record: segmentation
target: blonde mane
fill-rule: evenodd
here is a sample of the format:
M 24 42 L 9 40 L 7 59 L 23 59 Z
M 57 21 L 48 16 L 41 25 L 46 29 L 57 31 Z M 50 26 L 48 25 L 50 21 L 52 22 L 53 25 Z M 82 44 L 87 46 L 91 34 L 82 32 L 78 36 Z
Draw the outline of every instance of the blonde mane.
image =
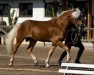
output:
M 56 17 L 58 17 L 68 12 L 74 10 L 72 9 L 64 11 L 63 11 Z

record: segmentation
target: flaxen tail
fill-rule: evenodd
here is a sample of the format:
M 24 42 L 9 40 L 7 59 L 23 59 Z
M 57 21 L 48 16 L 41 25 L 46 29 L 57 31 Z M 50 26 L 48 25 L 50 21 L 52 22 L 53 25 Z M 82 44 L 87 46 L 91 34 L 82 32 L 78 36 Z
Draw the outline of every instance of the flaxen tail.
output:
M 7 34 L 6 39 L 6 43 L 8 54 L 11 54 L 13 49 L 13 44 L 15 36 L 16 38 L 18 27 L 19 29 L 20 24 L 16 24 L 18 25 L 15 25 L 13 29 Z

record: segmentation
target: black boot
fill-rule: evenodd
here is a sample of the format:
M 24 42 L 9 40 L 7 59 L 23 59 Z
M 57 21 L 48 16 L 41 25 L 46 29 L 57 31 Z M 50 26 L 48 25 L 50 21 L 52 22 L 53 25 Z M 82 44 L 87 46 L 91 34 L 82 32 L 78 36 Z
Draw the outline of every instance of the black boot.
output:
M 82 63 L 77 59 L 76 58 L 75 63 Z
M 58 61 L 58 64 L 60 67 L 63 59 L 66 55 L 67 54 L 65 50 L 61 55 Z
M 58 60 L 58 66 L 61 66 L 62 61 Z

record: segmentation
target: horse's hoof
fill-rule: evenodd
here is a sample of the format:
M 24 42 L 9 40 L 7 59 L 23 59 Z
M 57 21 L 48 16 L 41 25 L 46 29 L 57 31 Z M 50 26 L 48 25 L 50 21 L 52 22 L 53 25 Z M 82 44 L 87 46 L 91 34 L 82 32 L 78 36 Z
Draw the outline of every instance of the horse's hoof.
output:
M 38 62 L 33 64 L 35 65 L 33 66 L 38 66 Z
M 65 62 L 68 63 L 69 63 L 69 62 L 71 58 L 70 57 L 66 59 Z
M 47 65 L 45 67 L 47 68 L 51 66 Z
M 35 67 L 36 66 L 38 65 L 38 61 L 36 60 L 34 60 Z
M 69 59 L 67 60 L 66 58 L 65 62 L 68 63 L 69 63 L 70 60 Z
M 50 66 L 47 62 L 45 67 L 50 67 Z
M 13 67 L 13 64 L 10 63 L 9 65 L 8 63 L 9 67 Z
M 69 60 L 65 60 L 66 63 L 69 63 Z

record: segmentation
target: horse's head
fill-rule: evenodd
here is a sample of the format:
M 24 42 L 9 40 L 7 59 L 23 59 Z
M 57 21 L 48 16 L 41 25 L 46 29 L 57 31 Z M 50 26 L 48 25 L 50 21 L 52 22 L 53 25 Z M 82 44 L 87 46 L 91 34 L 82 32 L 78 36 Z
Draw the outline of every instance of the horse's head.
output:
M 69 23 L 70 23 L 76 26 L 81 25 L 82 25 L 83 22 L 82 21 L 81 16 L 80 18 L 81 12 L 77 7 L 75 10 L 74 8 L 71 14 L 70 13 L 71 16 L 69 18 Z
M 72 16 L 74 18 L 78 19 L 80 17 L 81 13 L 80 9 L 76 8 L 77 9 L 73 9 Z

